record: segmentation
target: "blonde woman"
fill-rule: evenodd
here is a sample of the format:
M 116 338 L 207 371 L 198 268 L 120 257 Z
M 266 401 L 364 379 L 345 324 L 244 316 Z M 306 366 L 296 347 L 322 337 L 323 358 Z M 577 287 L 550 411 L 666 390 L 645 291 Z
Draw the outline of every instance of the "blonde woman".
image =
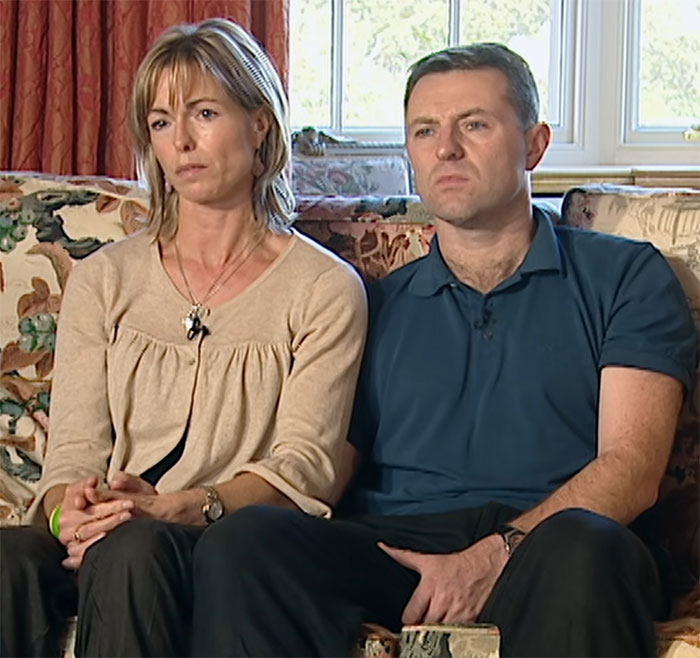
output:
M 284 175 L 290 153 L 286 103 L 278 75 L 260 46 L 240 27 L 221 18 L 169 29 L 148 53 L 135 79 L 130 119 L 138 164 L 152 194 L 147 228 L 136 236 L 106 247 L 75 268 L 63 299 L 51 412 L 51 436 L 35 512 L 38 527 L 2 532 L 2 655 L 58 655 L 61 622 L 78 601 L 77 655 L 186 655 L 190 649 L 192 600 L 198 595 L 191 563 L 211 532 L 216 543 L 236 541 L 226 530 L 226 521 L 247 505 L 289 507 L 310 515 L 327 517 L 349 479 L 352 461 L 345 438 L 366 328 L 366 302 L 363 286 L 351 267 L 288 227 L 294 202 Z

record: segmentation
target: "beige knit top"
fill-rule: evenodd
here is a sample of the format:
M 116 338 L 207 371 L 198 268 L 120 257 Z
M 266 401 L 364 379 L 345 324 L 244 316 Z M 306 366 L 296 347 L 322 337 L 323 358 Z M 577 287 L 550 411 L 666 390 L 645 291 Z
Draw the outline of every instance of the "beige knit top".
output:
M 289 497 L 308 514 L 328 516 L 351 475 L 351 458 L 346 436 L 367 323 L 366 297 L 360 278 L 349 265 L 296 231 L 285 250 L 251 286 L 210 313 L 204 323 L 210 333 L 187 341 L 182 321 L 190 306 L 164 270 L 156 241 L 144 232 L 105 247 L 73 268 L 62 302 L 50 412 L 50 438 L 34 513 L 48 488 L 92 475 L 108 479 L 120 469 L 138 475 L 163 459 L 187 433 L 183 455 L 158 481 L 157 490 L 166 492 L 225 481 L 244 471 L 255 473 Z

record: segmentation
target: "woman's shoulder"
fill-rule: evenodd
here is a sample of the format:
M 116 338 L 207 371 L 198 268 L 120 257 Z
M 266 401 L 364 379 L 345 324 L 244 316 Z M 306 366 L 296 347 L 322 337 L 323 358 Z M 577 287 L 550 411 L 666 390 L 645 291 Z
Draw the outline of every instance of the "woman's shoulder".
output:
M 114 242 L 109 242 L 88 256 L 74 263 L 70 273 L 71 287 L 89 287 L 109 285 L 110 281 L 124 280 L 124 273 L 142 268 L 149 258 L 150 250 L 154 248 L 154 238 L 144 230 Z
M 119 267 L 125 264 L 130 264 L 145 257 L 153 247 L 154 239 L 145 229 L 136 233 L 116 241 L 107 243 L 75 265 L 83 269 L 101 269 L 107 267 Z

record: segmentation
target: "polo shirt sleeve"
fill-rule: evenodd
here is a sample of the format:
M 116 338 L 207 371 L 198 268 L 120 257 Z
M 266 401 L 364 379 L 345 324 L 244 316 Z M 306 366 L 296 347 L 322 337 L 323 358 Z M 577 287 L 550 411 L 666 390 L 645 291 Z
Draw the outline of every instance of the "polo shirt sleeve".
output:
M 692 391 L 698 360 L 698 335 L 688 305 L 686 296 L 675 274 L 661 253 L 649 243 L 636 244 L 625 259 L 617 259 L 616 267 L 620 267 L 619 282 L 614 290 L 609 309 L 599 364 L 600 368 L 611 365 L 635 367 L 668 374 L 683 383 L 687 396 Z

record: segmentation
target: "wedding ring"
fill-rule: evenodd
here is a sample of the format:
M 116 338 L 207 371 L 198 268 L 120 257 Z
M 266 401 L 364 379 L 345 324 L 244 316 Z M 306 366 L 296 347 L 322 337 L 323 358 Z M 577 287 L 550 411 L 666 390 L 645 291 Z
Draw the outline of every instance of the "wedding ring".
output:
M 80 528 L 77 528 L 74 533 L 73 537 L 74 541 L 81 543 L 83 540 L 80 534 Z

